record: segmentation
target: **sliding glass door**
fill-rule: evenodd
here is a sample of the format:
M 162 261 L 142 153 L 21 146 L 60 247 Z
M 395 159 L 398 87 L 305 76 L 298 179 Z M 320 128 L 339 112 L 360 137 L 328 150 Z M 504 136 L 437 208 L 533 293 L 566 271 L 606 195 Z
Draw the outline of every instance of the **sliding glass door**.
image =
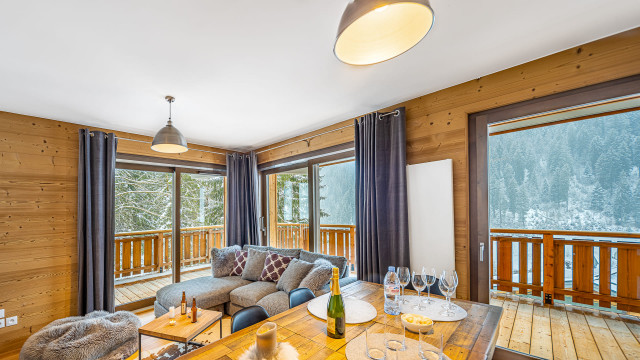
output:
M 327 254 L 344 256 L 349 259 L 351 271 L 355 271 L 355 163 L 353 158 L 307 161 L 302 164 L 270 169 L 263 172 L 265 212 L 267 220 L 268 245 L 281 248 L 298 248 Z
M 318 164 L 318 195 L 319 209 L 318 213 L 319 221 L 319 235 L 316 249 L 322 253 L 344 256 L 349 260 L 351 271 L 355 272 L 355 162 L 350 159 Z
M 211 248 L 226 246 L 225 227 L 226 177 L 222 174 L 206 173 L 192 169 L 123 163 L 118 163 L 116 170 L 115 201 L 115 281 L 116 307 L 127 308 L 127 304 L 136 308 L 152 305 L 157 290 L 173 281 L 181 281 L 211 275 L 209 263 Z M 173 258 L 179 248 L 179 263 Z
M 210 252 L 212 248 L 220 248 L 225 246 L 225 177 L 220 175 L 191 173 L 181 173 L 180 190 L 181 194 L 180 207 L 181 229 L 180 233 L 181 243 L 181 280 L 185 280 L 210 275 Z
M 305 167 L 279 172 L 268 176 L 269 188 L 271 191 L 269 199 L 269 207 L 270 211 L 269 216 L 270 225 L 269 232 L 269 245 L 274 247 L 285 248 L 298 248 L 309 249 L 309 184 L 308 169 Z

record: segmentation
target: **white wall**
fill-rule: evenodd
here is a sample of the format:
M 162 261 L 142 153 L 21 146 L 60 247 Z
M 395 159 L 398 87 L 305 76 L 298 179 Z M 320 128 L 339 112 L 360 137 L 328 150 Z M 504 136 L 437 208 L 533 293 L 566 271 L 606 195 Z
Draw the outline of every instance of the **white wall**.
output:
M 428 268 L 435 267 L 438 277 L 442 270 L 455 270 L 454 221 L 453 192 L 452 159 L 411 165 L 407 165 L 407 175 L 409 218 L 410 254 L 411 270 L 420 270 L 423 266 Z

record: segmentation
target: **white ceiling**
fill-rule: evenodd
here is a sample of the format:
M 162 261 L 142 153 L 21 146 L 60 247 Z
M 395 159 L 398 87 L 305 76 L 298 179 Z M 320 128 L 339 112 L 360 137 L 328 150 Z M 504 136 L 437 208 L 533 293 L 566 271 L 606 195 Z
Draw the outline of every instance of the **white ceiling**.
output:
M 164 95 L 175 95 L 174 122 L 190 142 L 241 150 L 258 147 L 507 68 L 568 48 L 632 28 L 640 26 L 640 0 L 431 0 L 437 19 L 432 30 L 423 41 L 410 51 L 388 62 L 365 67 L 344 65 L 333 56 L 332 47 L 339 20 L 348 0 L 288 0 L 266 1 L 160 0 L 58 1 L 0 0 L 0 110 L 143 134 L 152 135 L 165 124 L 168 111 Z

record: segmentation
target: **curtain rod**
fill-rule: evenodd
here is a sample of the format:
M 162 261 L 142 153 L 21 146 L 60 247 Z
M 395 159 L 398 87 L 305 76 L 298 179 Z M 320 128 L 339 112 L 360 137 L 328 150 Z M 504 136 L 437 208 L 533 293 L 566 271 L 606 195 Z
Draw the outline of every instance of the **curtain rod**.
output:
M 134 139 L 120 137 L 116 136 L 117 140 L 124 140 L 136 142 L 151 144 L 151 142 L 149 141 Z M 189 148 L 188 150 L 198 151 L 202 152 L 215 154 L 224 155 L 226 156 L 226 153 L 224 153 L 213 151 L 203 150 L 199 149 Z M 91 130 L 90 135 L 90 136 L 94 137 L 94 132 L 92 131 Z
M 341 127 L 327 131 L 304 138 L 286 143 L 281 145 L 269 148 L 256 152 L 257 155 L 264 152 L 273 150 L 299 142 L 305 141 L 309 147 L 310 140 L 316 137 L 330 133 L 347 128 L 354 126 L 352 125 L 348 125 Z M 400 113 L 398 109 L 393 111 L 389 112 L 378 115 L 379 119 L 380 118 L 390 115 L 398 116 Z M 137 140 L 135 139 L 116 137 L 121 140 L 125 140 L 150 144 L 152 142 L 141 140 Z M 212 151 L 196 149 L 190 149 L 189 150 L 201 151 L 202 152 L 222 155 L 226 155 L 226 153 L 223 153 Z M 90 132 L 91 136 L 93 136 L 93 132 Z M 358 118 L 353 119 L 358 121 Z
M 256 152 L 256 154 L 262 153 L 264 152 L 273 150 L 303 141 L 307 142 L 308 147 L 309 146 L 310 140 L 316 137 L 347 128 L 355 126 L 351 124 L 352 125 L 348 125 L 330 130 L 301 139 L 289 142 L 284 144 L 269 148 Z M 389 112 L 378 115 L 379 119 L 380 118 L 390 115 L 398 116 L 400 113 L 398 109 L 393 111 Z M 359 118 L 354 118 L 354 120 L 359 120 Z

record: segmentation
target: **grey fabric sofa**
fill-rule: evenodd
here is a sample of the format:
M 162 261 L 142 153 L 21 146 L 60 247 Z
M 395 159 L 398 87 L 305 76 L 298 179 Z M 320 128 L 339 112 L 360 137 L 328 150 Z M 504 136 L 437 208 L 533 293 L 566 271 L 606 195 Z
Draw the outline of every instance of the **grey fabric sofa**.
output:
M 261 281 L 251 281 L 242 279 L 241 276 L 230 276 L 214 278 L 212 275 L 165 286 L 157 291 L 154 307 L 155 316 L 158 317 L 168 312 L 169 307 L 173 306 L 179 309 L 182 297 L 182 292 L 185 290 L 189 303 L 194 296 L 200 308 L 221 311 L 231 315 L 243 308 L 255 305 L 263 306 L 271 317 L 288 309 L 289 305 L 287 292 L 276 290 L 276 283 Z M 348 268 L 346 258 L 309 252 L 299 249 L 282 249 L 261 246 L 245 245 L 244 250 L 251 248 L 262 250 L 268 250 L 288 256 L 292 256 L 304 261 L 312 262 L 319 258 L 324 259 L 339 266 L 345 264 L 340 282 L 341 287 L 356 281 L 356 277 L 349 277 L 350 272 Z M 329 291 L 329 283 L 316 292 L 317 296 Z

